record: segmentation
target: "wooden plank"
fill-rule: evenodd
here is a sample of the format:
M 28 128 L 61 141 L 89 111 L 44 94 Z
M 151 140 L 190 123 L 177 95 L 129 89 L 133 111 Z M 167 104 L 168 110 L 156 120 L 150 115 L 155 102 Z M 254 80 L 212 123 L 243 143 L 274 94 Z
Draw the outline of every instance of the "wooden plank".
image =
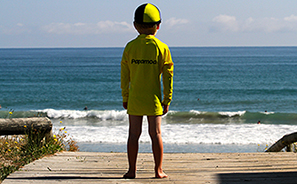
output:
M 52 128 L 52 124 L 49 118 L 45 117 L 34 117 L 30 118 L 19 118 L 5 119 L 1 119 L 0 117 L 0 135 L 15 135 L 32 133 L 34 130 L 39 131 L 41 131 L 46 134 L 47 133 L 51 132 Z
M 127 170 L 127 157 L 126 153 L 109 153 L 87 152 L 64 152 L 50 157 L 46 157 L 29 164 L 20 170 L 10 175 L 7 179 L 2 184 L 28 183 L 69 183 L 248 183 L 259 183 L 263 184 L 268 183 L 296 183 L 297 179 L 297 155 L 294 153 L 286 153 L 282 152 L 276 153 L 171 153 L 165 153 L 164 158 L 163 169 L 170 178 L 162 179 L 155 179 L 153 170 L 154 166 L 153 157 L 151 153 L 140 153 L 138 159 L 137 164 L 138 170 L 136 179 L 123 179 L 122 176 Z

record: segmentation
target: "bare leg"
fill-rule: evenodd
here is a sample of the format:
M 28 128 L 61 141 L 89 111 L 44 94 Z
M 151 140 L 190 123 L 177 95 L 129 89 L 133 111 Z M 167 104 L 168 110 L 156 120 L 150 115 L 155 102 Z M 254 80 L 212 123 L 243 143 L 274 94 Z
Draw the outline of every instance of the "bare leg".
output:
M 169 177 L 163 172 L 162 168 L 163 154 L 163 144 L 161 134 L 161 123 L 162 117 L 160 116 L 148 116 L 149 128 L 149 134 L 151 138 L 152 142 L 152 148 L 154 157 L 155 165 L 155 177 L 158 178 L 164 178 Z
M 122 177 L 127 178 L 135 178 L 136 176 L 136 165 L 138 150 L 139 145 L 138 141 L 142 131 L 142 121 L 143 117 L 141 116 L 137 116 L 129 115 L 129 134 L 127 146 L 127 152 L 128 156 L 129 168 L 128 172 Z

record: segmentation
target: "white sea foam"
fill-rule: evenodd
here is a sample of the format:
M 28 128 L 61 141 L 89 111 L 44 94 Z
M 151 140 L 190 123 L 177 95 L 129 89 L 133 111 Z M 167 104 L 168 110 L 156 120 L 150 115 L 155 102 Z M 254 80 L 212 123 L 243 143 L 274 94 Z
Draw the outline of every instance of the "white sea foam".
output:
M 270 114 L 274 114 L 274 112 L 269 112 L 265 111 L 267 112 L 260 112 L 260 113 L 268 115 Z
M 44 109 L 46 110 L 42 110 L 39 112 L 47 113 L 47 116 L 52 119 L 57 119 L 62 118 L 60 119 L 66 118 L 70 119 L 89 118 L 96 118 L 104 121 L 109 120 L 118 120 L 118 121 L 127 119 L 127 115 L 125 110 L 121 111 L 111 110 L 102 110 L 104 111 L 96 110 L 88 110 L 84 111 L 74 110 L 62 110 L 48 109 Z
M 272 144 L 284 135 L 296 130 L 297 126 L 295 125 L 287 125 L 243 124 L 238 125 L 234 124 L 164 124 L 162 126 L 162 134 L 164 143 L 171 144 L 220 144 L 224 145 L 231 144 L 239 144 L 243 145 L 250 144 Z M 126 144 L 128 133 L 128 123 L 124 125 L 110 126 L 66 126 L 67 130 L 77 142 L 102 143 L 115 143 Z M 149 143 L 150 139 L 147 130 L 147 123 L 144 121 L 143 128 L 143 132 L 139 142 Z M 56 131 L 63 126 L 55 124 Z
M 245 111 L 239 111 L 237 112 L 219 112 L 220 115 L 222 115 L 230 117 L 236 116 L 238 116 L 236 115 L 241 116 L 247 112 Z
M 195 110 L 190 110 L 190 113 L 197 114 L 197 115 L 202 114 L 203 114 L 203 112 Z
M 205 123 L 195 120 L 195 116 L 191 117 L 186 115 L 184 120 L 184 114 L 178 115 L 179 112 L 170 111 L 168 115 L 162 118 L 162 130 L 163 140 L 165 144 L 214 144 L 229 145 L 268 144 L 272 144 L 286 134 L 293 132 L 297 129 L 297 125 L 277 124 L 267 124 L 245 123 L 239 119 L 232 120 L 232 117 L 245 115 L 246 111 L 230 112 L 220 112 L 219 115 L 227 116 L 231 118 L 230 122 L 225 118 L 220 122 L 224 123 L 213 123 L 213 116 L 211 116 L 210 123 Z M 98 110 L 83 111 L 46 109 L 41 112 L 47 113 L 54 124 L 55 131 L 62 127 L 66 126 L 68 132 L 77 142 L 92 143 L 123 144 L 126 144 L 128 133 L 128 117 L 125 110 L 121 111 L 111 110 L 102 111 Z M 150 143 L 150 138 L 147 131 L 148 126 L 147 119 L 144 117 L 143 132 L 140 141 L 146 143 Z M 196 114 L 205 118 L 203 115 L 208 112 L 193 111 L 189 112 Z M 63 124 L 60 124 L 60 120 L 62 120 Z M 173 120 L 178 118 L 178 121 Z

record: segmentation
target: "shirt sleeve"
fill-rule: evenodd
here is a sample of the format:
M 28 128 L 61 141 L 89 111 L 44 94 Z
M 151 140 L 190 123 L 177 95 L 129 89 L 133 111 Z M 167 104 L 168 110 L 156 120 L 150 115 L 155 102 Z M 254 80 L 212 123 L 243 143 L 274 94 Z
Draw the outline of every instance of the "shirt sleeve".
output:
M 121 84 L 122 94 L 123 102 L 128 102 L 129 92 L 130 75 L 130 72 L 128 64 L 127 56 L 125 52 L 126 51 L 124 51 L 121 62 Z
M 164 95 L 163 99 L 162 104 L 166 105 L 170 105 L 171 99 L 172 101 L 173 85 L 173 74 L 174 66 L 171 56 L 170 49 L 169 51 L 168 47 L 164 53 L 164 64 L 162 69 L 163 87 L 163 95 Z

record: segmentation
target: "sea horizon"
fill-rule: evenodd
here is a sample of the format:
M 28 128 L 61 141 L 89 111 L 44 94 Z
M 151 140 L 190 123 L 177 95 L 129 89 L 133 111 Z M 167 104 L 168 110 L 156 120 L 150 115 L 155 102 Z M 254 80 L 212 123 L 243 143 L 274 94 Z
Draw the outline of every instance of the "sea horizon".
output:
M 13 46 L 9 47 L 0 47 L 0 49 L 103 49 L 108 48 L 106 49 L 115 48 L 123 48 L 126 46 L 124 45 L 122 46 L 36 46 L 24 47 L 20 46 L 16 47 Z M 261 47 L 265 48 L 284 47 L 297 47 L 297 45 L 237 45 L 239 46 L 234 45 L 230 45 L 220 46 L 216 45 L 210 46 L 173 46 L 167 45 L 171 48 L 226 48 L 236 48 L 240 47 L 245 48 L 256 48 Z

